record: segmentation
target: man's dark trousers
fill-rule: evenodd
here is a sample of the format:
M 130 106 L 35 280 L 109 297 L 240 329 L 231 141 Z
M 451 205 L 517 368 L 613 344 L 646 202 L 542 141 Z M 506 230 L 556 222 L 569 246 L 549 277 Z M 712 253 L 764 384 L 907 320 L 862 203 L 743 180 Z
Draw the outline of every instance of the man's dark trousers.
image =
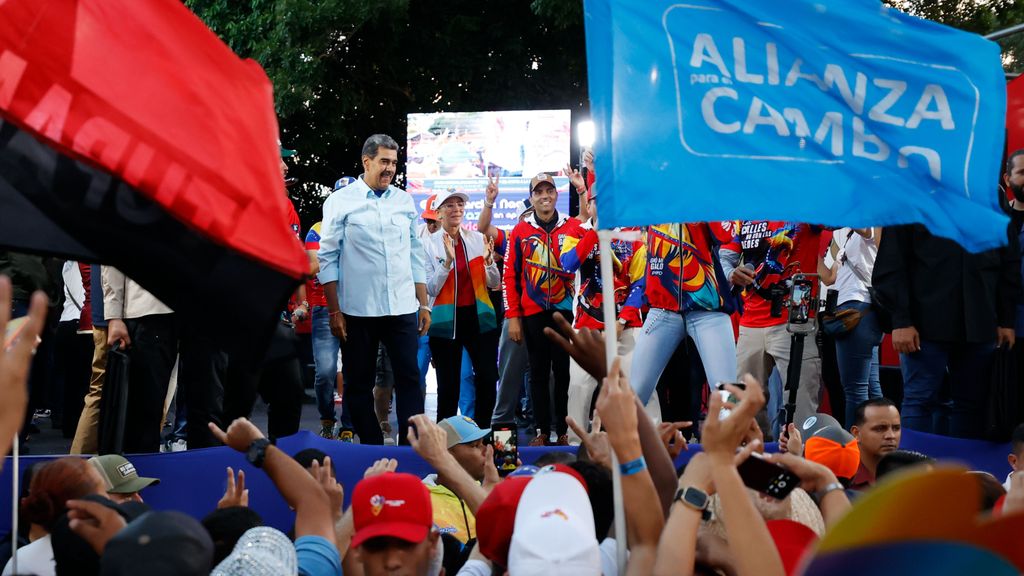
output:
M 342 369 L 345 385 L 345 402 L 349 408 L 355 433 L 363 444 L 383 445 L 383 435 L 374 410 L 373 389 L 375 380 L 378 344 L 383 344 L 391 361 L 395 384 L 396 406 L 399 428 L 399 443 L 407 444 L 408 418 L 424 412 L 424 397 L 419 385 L 419 371 L 417 363 L 418 341 L 418 313 L 397 316 L 363 317 L 344 315 L 347 337 L 341 344 L 343 365 Z

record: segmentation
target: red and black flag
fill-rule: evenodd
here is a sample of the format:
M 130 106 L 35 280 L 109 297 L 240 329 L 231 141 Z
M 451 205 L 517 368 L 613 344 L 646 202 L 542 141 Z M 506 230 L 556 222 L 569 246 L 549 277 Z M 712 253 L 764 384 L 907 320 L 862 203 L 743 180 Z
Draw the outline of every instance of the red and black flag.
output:
M 193 318 L 228 342 L 252 344 L 265 340 L 288 297 L 309 270 L 306 257 L 286 222 L 288 201 L 283 188 L 271 84 L 258 63 L 240 59 L 178 0 L 0 0 L 0 245 L 18 251 L 47 253 L 116 266 L 188 319 Z

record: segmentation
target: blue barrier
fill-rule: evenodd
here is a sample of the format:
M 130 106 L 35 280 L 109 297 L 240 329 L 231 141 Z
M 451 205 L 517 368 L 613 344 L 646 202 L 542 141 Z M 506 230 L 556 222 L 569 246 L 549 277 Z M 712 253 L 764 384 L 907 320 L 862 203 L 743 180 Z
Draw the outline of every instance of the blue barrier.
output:
M 242 454 L 224 447 L 174 453 L 135 455 L 130 456 L 140 475 L 161 478 L 161 484 L 146 489 L 143 494 L 146 503 L 155 509 L 173 509 L 201 518 L 214 509 L 226 486 L 226 466 L 246 471 L 246 484 L 250 491 L 250 506 L 259 513 L 267 524 L 286 531 L 292 527 L 294 516 L 265 474 L 249 465 Z M 398 459 L 399 470 L 423 477 L 433 471 L 411 448 L 371 446 L 344 443 L 322 439 L 307 430 L 279 441 L 278 446 L 291 455 L 307 448 L 318 448 L 331 456 L 345 491 L 346 507 L 352 491 L 365 470 L 377 459 L 387 457 Z M 1010 449 L 1008 444 L 957 439 L 904 430 L 900 448 L 919 451 L 939 459 L 963 462 L 971 469 L 989 471 L 1002 481 L 1008 471 L 1006 457 Z M 7 457 L 0 483 L 0 535 L 10 529 L 11 510 L 10 505 L 12 461 Z M 552 450 L 574 450 L 570 448 L 539 448 L 521 447 L 520 452 L 523 464 L 530 464 L 541 455 Z M 60 456 L 28 456 L 21 458 L 22 468 Z M 676 460 L 677 465 L 683 464 L 701 448 L 695 445 Z

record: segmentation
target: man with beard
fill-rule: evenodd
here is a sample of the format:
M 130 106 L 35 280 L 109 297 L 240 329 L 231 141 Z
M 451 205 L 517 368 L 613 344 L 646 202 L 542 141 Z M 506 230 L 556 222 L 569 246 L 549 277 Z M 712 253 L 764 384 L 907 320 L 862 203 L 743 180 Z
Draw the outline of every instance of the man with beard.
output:
M 383 435 L 374 411 L 373 396 L 378 345 L 383 344 L 390 358 L 394 375 L 400 441 L 405 442 L 408 418 L 424 411 L 424 399 L 420 388 L 417 361 L 418 337 L 427 334 L 431 320 L 427 294 L 423 247 L 417 229 L 418 212 L 411 196 L 391 184 L 397 167 L 398 144 L 388 135 L 376 134 L 367 139 L 362 150 L 363 174 L 353 183 L 332 194 L 323 206 L 322 234 L 318 253 L 319 277 L 327 302 L 331 332 L 341 340 L 346 397 L 356 433 L 364 444 L 383 444 Z

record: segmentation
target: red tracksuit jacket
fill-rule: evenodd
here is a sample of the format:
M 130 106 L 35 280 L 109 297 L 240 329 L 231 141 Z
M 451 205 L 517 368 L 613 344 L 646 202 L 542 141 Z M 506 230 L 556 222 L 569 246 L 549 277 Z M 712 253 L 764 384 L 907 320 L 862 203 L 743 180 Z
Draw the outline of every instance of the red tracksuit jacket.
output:
M 503 276 L 505 313 L 506 319 L 534 315 L 547 310 L 561 310 L 571 313 L 575 291 L 574 283 L 575 275 L 564 270 L 561 265 L 560 258 L 562 244 L 567 235 L 578 235 L 580 222 L 561 214 L 554 228 L 550 234 L 538 225 L 535 215 L 531 215 L 513 228 L 510 235 Z

